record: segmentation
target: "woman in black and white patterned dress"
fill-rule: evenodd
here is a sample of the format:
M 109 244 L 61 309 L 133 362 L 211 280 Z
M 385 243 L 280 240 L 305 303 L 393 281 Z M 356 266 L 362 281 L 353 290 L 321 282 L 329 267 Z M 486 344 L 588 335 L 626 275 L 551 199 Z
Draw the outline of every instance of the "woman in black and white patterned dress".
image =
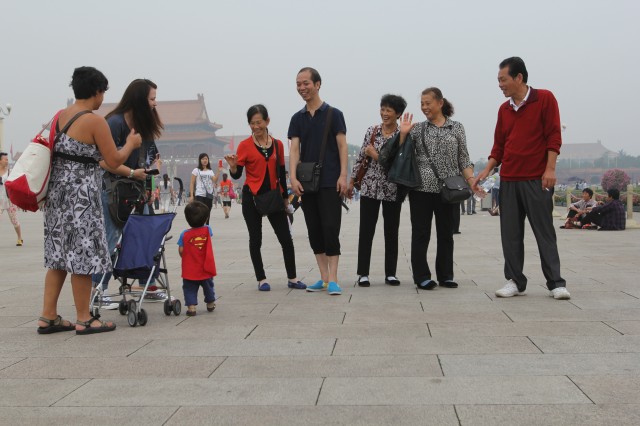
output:
M 54 147 L 54 156 L 44 213 L 44 251 L 46 272 L 42 315 L 38 321 L 38 333 L 43 334 L 75 330 L 77 335 L 115 330 L 115 324 L 101 321 L 90 314 L 91 274 L 108 272 L 112 269 L 105 236 L 100 188 L 102 173 L 99 163 L 102 159 L 110 167 L 115 168 L 124 162 L 135 148 L 141 146 L 141 137 L 132 130 L 124 147 L 117 151 L 105 119 L 90 112 L 98 109 L 102 103 L 108 86 L 108 80 L 101 72 L 91 67 L 75 68 L 71 84 L 77 101 L 59 114 L 54 131 L 58 134 L 71 120 L 76 119 L 65 133 L 60 135 Z M 75 325 L 61 318 L 57 312 L 57 301 L 68 272 L 71 273 L 71 282 L 77 317 Z
M 378 154 L 382 147 L 399 132 L 397 121 L 404 111 L 408 103 L 400 96 L 387 94 L 382 97 L 380 107 L 381 124 L 369 127 L 365 134 L 361 150 L 352 171 L 349 190 L 352 195 L 356 176 L 360 170 L 368 161 L 368 167 L 361 181 L 360 214 L 358 256 L 357 274 L 359 275 L 357 283 L 362 287 L 370 287 L 369 272 L 373 239 L 381 205 L 384 224 L 385 250 L 385 283 L 391 285 L 401 285 L 396 275 L 398 251 L 398 233 L 402 200 L 398 198 L 396 184 L 388 182 L 388 173 L 378 162 Z
M 459 204 L 449 204 L 442 202 L 440 194 L 443 178 L 462 174 L 467 181 L 473 180 L 473 167 L 467 149 L 465 132 L 462 124 L 450 119 L 454 112 L 452 104 L 444 98 L 439 88 L 432 87 L 424 90 L 421 97 L 421 109 L 427 118 L 424 122 L 412 124 L 413 115 L 405 113 L 400 122 L 400 144 L 404 143 L 409 133 L 415 146 L 417 161 L 421 179 L 421 186 L 409 192 L 410 212 L 412 227 L 411 260 L 414 282 L 420 289 L 431 290 L 437 287 L 457 288 L 458 284 L 454 281 L 453 264 L 453 256 L 454 248 L 452 219 Z M 432 219 L 435 215 L 437 238 L 436 269 L 437 282 L 433 280 L 426 256 L 431 234 Z M 440 179 L 436 178 L 432 166 L 437 170 Z

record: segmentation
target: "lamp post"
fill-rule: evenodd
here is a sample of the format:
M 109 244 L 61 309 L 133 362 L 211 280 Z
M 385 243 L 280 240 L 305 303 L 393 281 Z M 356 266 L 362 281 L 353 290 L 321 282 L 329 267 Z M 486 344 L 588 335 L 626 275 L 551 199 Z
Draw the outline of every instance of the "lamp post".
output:
M 11 104 L 6 104 L 6 109 L 1 106 L 0 107 L 0 151 L 4 151 L 4 118 L 10 115 L 12 107 Z

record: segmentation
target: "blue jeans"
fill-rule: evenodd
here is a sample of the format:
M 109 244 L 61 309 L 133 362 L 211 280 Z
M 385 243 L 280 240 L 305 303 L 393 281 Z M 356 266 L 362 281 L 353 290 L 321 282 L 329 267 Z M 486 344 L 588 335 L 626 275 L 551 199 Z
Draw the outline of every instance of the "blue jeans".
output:
M 117 243 L 122 233 L 122 229 L 117 226 L 113 221 L 110 215 L 108 203 L 109 199 L 108 193 L 103 189 L 101 197 L 103 212 L 103 216 L 105 231 L 109 254 L 112 256 L 112 263 L 114 262 L 113 253 Z M 103 289 L 106 293 L 112 274 L 113 273 L 109 272 L 104 274 Z M 100 283 L 103 278 L 103 274 L 92 274 L 92 282 L 96 284 Z
M 185 304 L 187 306 L 197 305 L 198 288 L 202 287 L 205 298 L 204 299 L 205 303 L 215 302 L 216 298 L 215 295 L 213 277 L 205 280 L 189 280 L 183 278 L 183 289 Z

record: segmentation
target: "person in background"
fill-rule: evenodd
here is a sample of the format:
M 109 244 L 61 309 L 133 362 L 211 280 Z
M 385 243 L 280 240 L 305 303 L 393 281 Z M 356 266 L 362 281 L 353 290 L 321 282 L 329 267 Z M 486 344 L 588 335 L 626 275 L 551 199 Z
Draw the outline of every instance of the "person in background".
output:
M 500 211 L 499 206 L 500 206 L 499 201 L 500 176 L 500 171 L 499 167 L 495 167 L 493 171 L 494 172 L 493 176 L 495 180 L 495 182 L 491 190 L 492 202 L 492 207 L 489 212 L 491 216 L 498 216 Z
M 0 152 L 0 218 L 5 211 L 7 211 L 10 221 L 13 226 L 17 236 L 16 246 L 22 246 L 23 242 L 20 224 L 17 218 L 17 208 L 12 204 L 7 195 L 4 185 L 9 175 L 9 163 L 8 154 L 5 152 Z
M 570 229 L 575 227 L 578 228 L 588 223 L 585 219 L 585 217 L 597 203 L 593 198 L 593 191 L 589 188 L 585 188 L 582 192 L 582 199 L 576 202 L 571 204 L 568 210 L 567 218 L 564 225 L 560 226 L 561 229 Z
M 222 175 L 222 180 L 219 185 L 219 194 L 222 202 L 225 219 L 229 218 L 229 214 L 231 209 L 232 202 L 231 199 L 231 195 L 233 187 L 233 182 L 228 179 L 228 175 L 224 172 Z
M 566 282 L 561 276 L 560 260 L 552 215 L 553 207 L 553 190 L 557 179 L 555 169 L 562 142 L 560 118 L 558 104 L 552 92 L 528 86 L 528 74 L 524 61 L 518 57 L 510 57 L 500 62 L 498 77 L 499 88 L 508 100 L 500 106 L 494 136 L 494 143 L 486 166 L 473 181 L 473 190 L 477 193 L 483 192 L 479 185 L 495 167 L 501 165 L 500 206 L 500 223 L 503 254 L 505 260 L 504 273 L 506 281 L 503 287 L 495 292 L 497 297 L 511 297 L 525 294 L 528 279 L 523 272 L 525 254 L 524 239 L 526 217 L 529 222 L 537 243 L 542 269 L 550 296 L 560 300 L 570 299 L 570 294 L 566 288 Z
M 218 172 L 214 174 L 210 165 L 209 156 L 205 153 L 200 153 L 198 160 L 198 166 L 193 169 L 190 182 L 190 195 L 189 202 L 198 201 L 206 205 L 209 209 L 209 216 L 205 224 L 209 225 L 210 213 L 215 195 L 215 190 L 221 168 L 218 168 Z
M 612 188 L 607 191 L 608 196 L 605 204 L 593 207 L 589 213 L 587 213 L 583 220 L 584 221 L 583 228 L 588 229 L 597 229 L 602 231 L 611 230 L 625 230 L 626 226 L 626 212 L 624 204 L 619 200 L 620 194 L 618 189 Z
M 170 205 L 171 201 L 175 196 L 175 191 L 172 184 L 171 180 L 169 178 L 168 174 L 163 174 L 162 181 L 158 184 L 159 198 L 161 207 L 160 208 L 161 213 L 166 213 L 170 211 Z
M 270 136 L 268 130 L 270 121 L 267 109 L 264 105 L 258 104 L 250 107 L 247 112 L 247 119 L 252 132 L 252 136 L 244 140 L 238 145 L 237 153 L 225 156 L 232 177 L 237 180 L 242 176 L 243 170 L 247 170 L 245 184 L 241 191 L 243 200 L 242 207 L 242 214 L 246 224 L 249 235 L 249 252 L 260 291 L 270 291 L 271 287 L 267 280 L 265 272 L 261 253 L 262 239 L 262 221 L 263 217 L 256 207 L 254 198 L 273 190 L 278 190 L 282 198 L 282 210 L 271 213 L 266 216 L 277 237 L 281 247 L 288 279 L 287 286 L 291 289 L 306 289 L 306 285 L 298 279 L 296 270 L 295 251 L 286 213 L 288 198 L 286 187 L 284 146 L 282 142 Z
M 384 224 L 385 252 L 385 283 L 394 286 L 400 285 L 400 281 L 396 276 L 398 252 L 398 233 L 401 209 L 405 194 L 399 195 L 396 184 L 389 182 L 387 171 L 378 162 L 378 154 L 384 145 L 399 133 L 398 120 L 406 108 L 407 103 L 401 96 L 388 94 L 381 97 L 380 110 L 381 124 L 369 127 L 365 133 L 362 147 L 352 171 L 349 187 L 349 196 L 353 196 L 355 179 L 360 169 L 368 162 L 368 166 L 361 182 L 358 258 L 357 274 L 359 275 L 357 282 L 360 287 L 370 287 L 369 275 L 372 246 L 381 205 Z
M 107 120 L 93 113 L 101 106 L 109 81 L 101 72 L 92 67 L 81 67 L 74 70 L 71 83 L 76 101 L 59 114 L 56 127 L 50 130 L 58 134 L 70 122 L 70 127 L 59 137 L 55 145 L 46 202 L 43 208 L 44 226 L 44 264 L 47 270 L 44 282 L 43 308 L 38 323 L 37 333 L 44 334 L 75 330 L 77 335 L 82 335 L 112 331 L 117 327 L 114 323 L 102 321 L 89 312 L 91 292 L 91 274 L 102 274 L 110 271 L 112 267 L 106 238 L 100 189 L 102 185 L 102 163 L 112 170 L 117 170 L 142 143 L 142 136 L 133 128 L 129 131 L 120 148 L 116 148 Z M 77 319 L 75 325 L 58 315 L 57 304 L 64 283 L 69 272 L 71 276 L 71 283 Z

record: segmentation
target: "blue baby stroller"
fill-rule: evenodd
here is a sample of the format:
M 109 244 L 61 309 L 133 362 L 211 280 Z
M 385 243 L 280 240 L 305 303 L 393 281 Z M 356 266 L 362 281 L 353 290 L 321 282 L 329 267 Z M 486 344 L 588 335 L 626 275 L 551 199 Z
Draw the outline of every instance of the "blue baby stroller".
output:
M 171 213 L 148 215 L 130 214 L 124 226 L 123 231 L 114 251 L 115 258 L 113 272 L 113 276 L 120 281 L 119 295 L 123 296 L 118 305 L 118 309 L 121 315 L 127 315 L 128 324 L 133 327 L 137 325 L 143 326 L 147 324 L 148 316 L 142 306 L 145 301 L 145 296 L 155 294 L 161 294 L 164 301 L 164 312 L 167 316 L 173 313 L 177 316 L 181 311 L 181 302 L 171 297 L 165 254 L 165 242 L 172 238 L 166 234 L 171 230 L 172 222 L 176 215 L 175 210 Z M 100 305 L 103 294 L 102 282 L 93 289 L 91 300 L 90 310 L 94 316 L 99 317 Z M 132 290 L 132 281 L 137 281 L 142 290 Z M 161 292 L 156 292 L 153 287 L 161 288 Z

